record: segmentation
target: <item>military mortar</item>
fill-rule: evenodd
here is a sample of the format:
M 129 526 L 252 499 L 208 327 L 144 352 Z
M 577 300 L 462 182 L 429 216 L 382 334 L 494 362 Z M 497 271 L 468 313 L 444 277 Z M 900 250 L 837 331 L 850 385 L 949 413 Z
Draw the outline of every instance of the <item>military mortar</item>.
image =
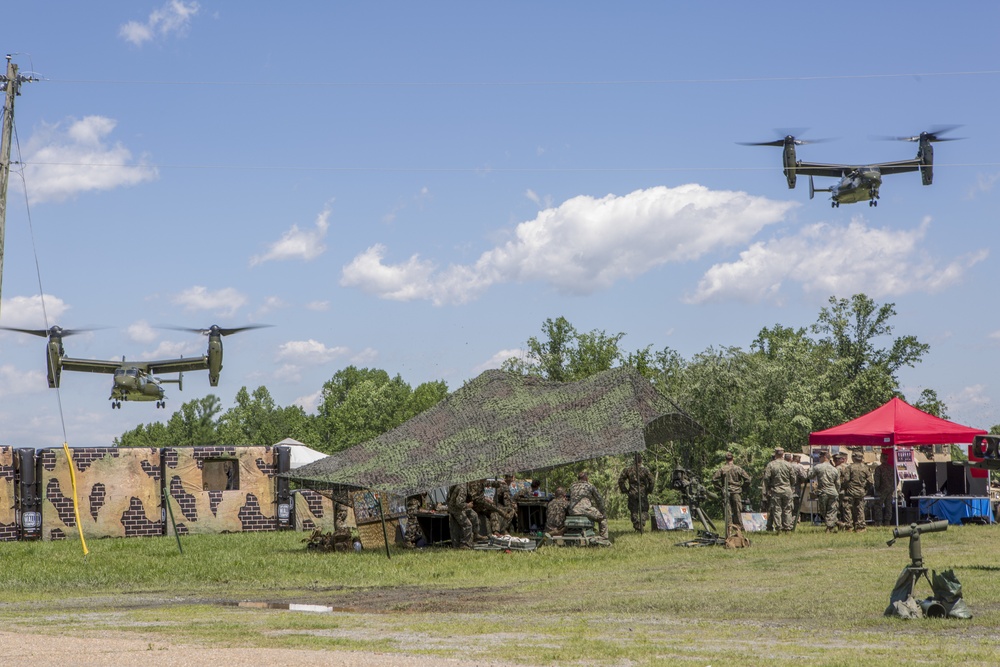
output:
M 884 615 L 906 618 L 918 618 L 922 615 L 931 618 L 955 617 L 960 618 L 971 618 L 971 614 L 961 598 L 961 585 L 951 570 L 944 571 L 939 575 L 935 572 L 933 581 L 928 576 L 922 555 L 921 537 L 923 533 L 940 532 L 947 531 L 948 523 L 945 519 L 929 523 L 898 527 L 893 530 L 893 538 L 887 542 L 887 546 L 893 546 L 898 538 L 909 537 L 909 552 L 911 563 L 900 573 L 890 597 L 890 603 Z M 931 586 L 935 595 L 917 603 L 912 595 L 916 584 L 920 578 L 926 579 Z
M 701 504 L 706 498 L 714 500 L 719 499 L 717 495 L 706 489 L 698 476 L 688 469 L 678 466 L 673 470 L 671 486 L 680 492 L 682 503 L 689 506 L 692 516 L 697 517 L 701 524 L 703 529 L 698 532 L 698 538 L 678 543 L 677 546 L 702 546 L 725 545 L 725 538 L 719 536 L 717 529 L 701 508 Z

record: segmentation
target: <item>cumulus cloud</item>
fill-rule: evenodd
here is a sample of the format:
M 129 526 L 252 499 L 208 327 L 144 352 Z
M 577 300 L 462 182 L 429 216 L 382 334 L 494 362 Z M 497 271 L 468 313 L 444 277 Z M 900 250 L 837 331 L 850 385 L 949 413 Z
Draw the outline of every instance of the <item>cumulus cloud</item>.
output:
M 294 399 L 293 404 L 302 407 L 304 411 L 310 413 L 316 410 L 322 399 L 322 388 L 311 394 Z
M 69 307 L 60 298 L 45 293 L 43 309 L 43 297 L 37 296 L 18 296 L 0 300 L 0 322 L 3 326 L 30 329 L 38 329 L 45 328 L 47 314 L 49 326 L 58 324 Z
M 36 370 L 21 371 L 9 364 L 0 365 L 0 397 L 40 392 L 45 390 L 48 386 L 45 372 Z
M 780 202 L 733 191 L 713 191 L 693 183 L 673 188 L 656 187 L 622 196 L 608 195 L 602 198 L 578 195 L 557 207 L 541 210 L 535 219 L 517 225 L 511 240 L 482 254 L 473 265 L 454 265 L 440 271 L 434 263 L 414 255 L 402 263 L 385 264 L 386 248 L 379 243 L 369 248 L 343 268 L 340 285 L 357 287 L 380 298 L 404 301 L 419 299 L 430 300 L 436 305 L 470 302 L 493 284 L 542 282 L 565 294 L 589 294 L 609 287 L 619 280 L 631 279 L 664 264 L 690 261 L 719 248 L 745 243 L 764 227 L 780 221 L 795 203 Z
M 309 310 L 320 312 L 323 312 L 329 310 L 330 302 L 326 300 L 320 300 L 307 303 L 305 307 Z
M 937 292 L 960 281 L 970 267 L 986 258 L 988 251 L 980 250 L 944 263 L 932 257 L 921 246 L 931 221 L 927 217 L 914 229 L 869 228 L 861 218 L 855 218 L 846 226 L 819 223 L 806 227 L 798 234 L 754 244 L 741 253 L 737 261 L 714 265 L 705 273 L 694 293 L 685 299 L 690 303 L 733 300 L 748 302 L 780 301 L 787 285 L 796 284 L 807 294 L 846 294 L 864 292 L 876 298 L 918 292 Z
M 27 143 L 24 153 L 24 175 L 30 202 L 62 201 L 81 192 L 109 190 L 155 180 L 158 176 L 157 170 L 141 160 L 134 164 L 131 151 L 119 142 L 112 143 L 107 139 L 116 126 L 117 120 L 95 115 L 42 126 Z
M 247 301 L 247 297 L 234 288 L 227 288 L 211 291 L 203 286 L 195 286 L 175 295 L 172 299 L 173 303 L 183 306 L 186 310 L 193 311 L 208 310 L 224 316 L 233 316 Z
M 353 354 L 350 358 L 352 364 L 361 366 L 373 363 L 378 357 L 378 352 L 373 348 L 369 347 Z
M 978 195 L 991 192 L 1000 181 L 1000 173 L 995 173 L 991 174 L 978 174 L 977 179 L 975 184 L 967 190 L 966 199 L 975 199 Z
M 197 341 L 193 336 L 191 341 L 185 342 L 161 341 L 154 351 L 141 353 L 139 358 L 143 360 L 164 359 L 170 359 L 184 357 L 201 357 L 205 352 L 205 347 L 203 342 Z
M 126 332 L 129 339 L 136 342 L 143 343 L 149 343 L 155 340 L 158 336 L 157 332 L 145 320 L 141 320 L 134 323 L 128 327 Z
M 301 230 L 294 223 L 291 228 L 282 235 L 281 239 L 271 244 L 267 252 L 262 255 L 255 255 L 251 257 L 249 262 L 251 267 L 267 261 L 299 259 L 307 261 L 314 259 L 323 253 L 327 249 L 323 242 L 329 227 L 328 219 L 330 214 L 330 209 L 326 208 L 316 217 L 315 228 L 311 230 Z
M 145 22 L 130 21 L 121 26 L 119 30 L 119 36 L 128 42 L 136 46 L 140 46 L 158 37 L 165 38 L 174 35 L 184 34 L 189 27 L 192 19 L 201 10 L 198 2 L 185 2 L 181 0 L 170 0 L 161 7 L 152 11 Z
M 529 359 L 530 355 L 528 351 L 520 348 L 504 349 L 497 352 L 488 360 L 476 366 L 472 370 L 473 374 L 477 375 L 487 370 L 494 369 L 499 369 L 504 362 L 513 357 L 523 360 Z
M 322 343 L 313 339 L 303 341 L 290 341 L 280 345 L 277 355 L 279 360 L 288 360 L 296 363 L 319 364 L 325 364 L 341 356 L 348 354 L 349 350 L 342 346 L 328 347 Z

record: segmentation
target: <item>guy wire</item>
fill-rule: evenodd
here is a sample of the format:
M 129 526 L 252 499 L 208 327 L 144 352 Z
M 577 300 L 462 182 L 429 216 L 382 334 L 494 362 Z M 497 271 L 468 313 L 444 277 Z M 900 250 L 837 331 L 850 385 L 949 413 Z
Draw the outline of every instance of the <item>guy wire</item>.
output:
M 36 274 L 43 317 L 44 326 L 47 331 L 51 327 L 48 319 L 38 254 L 34 232 L 26 181 L 24 174 L 24 168 L 16 125 L 13 126 L 14 141 L 17 151 L 19 169 L 17 171 L 21 179 L 24 195 L 24 199 L 27 216 L 28 224 L 36 270 Z M 56 382 L 56 390 L 57 402 L 64 443 L 68 441 L 60 388 Z M 58 369 L 49 369 L 53 372 L 58 372 Z

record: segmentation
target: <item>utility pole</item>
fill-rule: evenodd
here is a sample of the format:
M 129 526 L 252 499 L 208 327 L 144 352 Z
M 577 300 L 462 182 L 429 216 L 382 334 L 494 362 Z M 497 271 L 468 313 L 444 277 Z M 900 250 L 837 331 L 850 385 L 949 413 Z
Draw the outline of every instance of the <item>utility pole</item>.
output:
M 14 98 L 20 94 L 20 83 L 33 81 L 32 77 L 24 77 L 19 75 L 17 65 L 12 62 L 12 57 L 9 53 L 6 57 L 7 63 L 6 75 L 0 75 L 0 89 L 6 90 L 2 122 L 2 138 L 0 138 L 0 296 L 2 296 L 2 282 L 4 250 L 6 206 L 10 164 L 14 107 Z

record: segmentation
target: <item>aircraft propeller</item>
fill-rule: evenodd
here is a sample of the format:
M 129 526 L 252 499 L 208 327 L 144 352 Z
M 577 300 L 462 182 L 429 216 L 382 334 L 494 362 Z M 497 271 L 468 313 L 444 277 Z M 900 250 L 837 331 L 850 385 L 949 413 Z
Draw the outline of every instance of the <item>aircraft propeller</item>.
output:
M 27 329 L 12 327 L 4 327 L 0 326 L 0 329 L 18 332 L 41 337 L 48 338 L 53 336 L 64 337 L 80 334 L 103 329 L 103 327 L 86 328 L 78 329 L 65 329 L 55 325 L 47 329 Z
M 208 328 L 196 328 L 180 327 L 163 325 L 157 328 L 196 333 L 209 336 L 214 335 L 226 336 L 248 330 L 270 327 L 274 325 L 264 324 L 251 324 L 241 327 L 229 328 L 225 328 L 214 325 Z
M 735 142 L 740 145 L 751 146 L 770 146 L 781 147 L 789 143 L 796 145 L 805 145 L 828 142 L 832 139 L 824 138 L 807 140 L 799 139 L 794 135 L 804 132 L 806 128 L 795 128 L 793 129 L 778 129 L 774 131 L 783 136 L 779 139 L 766 142 Z
M 944 126 L 935 126 L 929 130 L 914 136 L 881 136 L 876 138 L 884 140 L 890 140 L 910 142 L 918 142 L 922 140 L 928 141 L 932 143 L 938 142 L 960 140 L 964 137 L 944 137 L 940 136 L 961 127 L 961 125 L 946 125 Z

